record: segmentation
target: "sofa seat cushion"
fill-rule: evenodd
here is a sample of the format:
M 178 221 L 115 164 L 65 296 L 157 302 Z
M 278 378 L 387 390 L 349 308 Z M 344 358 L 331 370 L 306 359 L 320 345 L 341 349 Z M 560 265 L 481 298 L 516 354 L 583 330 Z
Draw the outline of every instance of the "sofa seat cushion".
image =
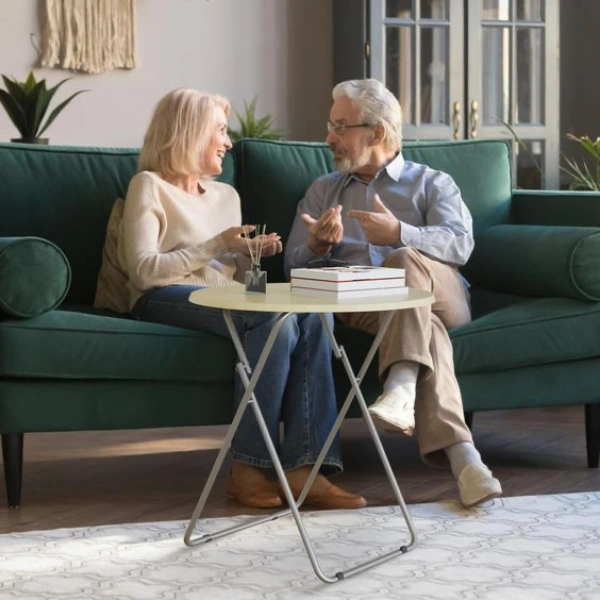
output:
M 0 377 L 90 380 L 125 380 L 214 383 L 231 382 L 234 373 L 235 351 L 231 341 L 211 334 L 115 316 L 108 316 L 92 309 L 82 310 L 56 310 L 28 320 L 12 319 L 0 321 Z
M 518 303 L 512 304 L 480 317 L 472 322 L 450 330 L 457 374 L 492 372 L 572 361 L 600 358 L 600 304 L 563 299 L 521 299 Z M 336 340 L 343 346 L 356 374 L 360 367 L 373 337 L 367 334 L 336 323 Z M 377 360 L 374 360 L 363 383 L 378 385 Z M 343 368 L 339 361 L 334 362 L 334 371 L 345 387 Z
M 525 300 L 487 314 L 469 323 L 452 329 L 450 335 L 453 343 L 455 367 L 458 374 L 497 371 L 539 365 L 586 359 L 600 356 L 600 303 L 591 303 L 559 298 Z

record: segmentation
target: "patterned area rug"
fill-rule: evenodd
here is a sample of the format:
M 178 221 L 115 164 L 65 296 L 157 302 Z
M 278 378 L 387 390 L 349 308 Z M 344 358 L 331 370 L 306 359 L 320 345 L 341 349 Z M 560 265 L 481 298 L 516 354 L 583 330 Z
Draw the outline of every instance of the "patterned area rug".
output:
M 0 599 L 83 599 L 240 600 L 259 599 L 273 600 L 297 598 L 365 599 L 406 598 L 410 599 L 589 600 L 600 598 L 600 492 L 501 499 L 475 510 L 465 511 L 455 502 L 409 505 L 420 539 L 416 549 L 379 566 L 332 585 L 321 583 L 314 574 L 291 516 L 191 549 L 183 545 L 182 537 L 187 523 L 182 521 L 83 528 L 14 534 L 0 536 Z M 330 574 L 407 543 L 407 535 L 398 508 L 380 507 L 359 510 L 305 513 L 306 524 L 324 571 Z M 204 520 L 204 531 L 215 531 L 247 517 Z

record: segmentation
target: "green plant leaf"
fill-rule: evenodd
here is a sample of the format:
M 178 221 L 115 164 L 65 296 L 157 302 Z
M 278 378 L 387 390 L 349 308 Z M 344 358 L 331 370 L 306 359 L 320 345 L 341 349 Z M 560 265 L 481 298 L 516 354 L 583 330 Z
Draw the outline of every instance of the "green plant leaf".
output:
M 35 84 L 33 88 L 31 88 L 27 94 L 27 99 L 25 107 L 25 112 L 28 130 L 27 135 L 28 138 L 35 138 L 38 127 L 36 123 L 36 115 L 38 111 L 38 105 L 40 101 L 40 93 L 44 85 L 43 80 Z
M 261 119 L 257 122 L 257 128 L 264 130 L 270 128 L 272 122 L 272 118 L 269 114 Z
M 597 144 L 593 143 L 590 138 L 586 136 L 580 139 L 583 146 L 593 157 L 596 161 L 600 160 L 600 153 Z
M 248 106 L 245 100 L 244 102 L 245 110 L 246 110 L 246 114 L 253 120 L 254 120 L 257 103 L 257 96 L 254 96 L 252 100 Z
M 39 88 L 34 116 L 34 121 L 33 125 L 34 135 L 37 135 L 49 106 L 52 96 L 46 89 L 45 81 L 43 80 L 39 82 Z
M 52 98 L 60 86 L 73 78 L 69 77 L 61 81 L 53 87 L 47 90 L 50 95 L 51 99 Z
M 600 191 L 600 184 L 596 181 L 594 179 L 590 172 L 588 167 L 584 163 L 584 170 L 573 160 L 567 157 L 564 157 L 565 162 L 569 165 L 569 168 L 561 167 L 561 170 L 568 174 L 572 178 L 569 188 L 573 190 L 583 189 L 584 190 L 593 190 Z
M 502 124 L 507 128 L 517 144 L 526 153 L 528 157 L 532 162 L 535 168 L 540 174 L 542 182 L 544 180 L 543 171 L 541 167 L 535 158 L 534 154 L 531 151 L 527 145 L 520 137 L 514 129 L 510 124 L 503 120 L 502 119 Z
M 600 137 L 593 141 L 587 136 L 578 136 L 568 133 L 566 137 L 571 140 L 579 144 L 590 156 L 594 162 L 594 175 L 584 158 L 582 166 L 574 160 L 563 155 L 568 168 L 561 167 L 561 170 L 569 174 L 572 180 L 570 185 L 570 189 L 579 189 L 600 191 Z
M 228 132 L 228 136 L 229 136 L 231 140 L 235 142 L 240 140 L 242 136 L 241 136 L 239 132 L 229 129 Z
M 26 84 L 22 84 L 16 81 L 7 80 L 4 81 L 7 85 L 8 92 L 12 95 L 19 104 L 25 117 L 24 123 L 26 129 L 22 136 L 25 138 L 30 138 L 34 136 L 33 125 L 37 92 L 35 86 L 30 89 L 26 87 Z
M 0 102 L 11 120 L 21 135 L 21 137 L 26 137 L 27 133 L 27 126 L 25 114 L 21 107 L 9 93 L 2 89 L 0 89 Z
M 25 112 L 25 107 L 28 101 L 27 95 L 23 88 L 16 82 L 11 80 L 3 75 L 2 78 L 6 87 L 7 92 L 9 93 Z
M 256 112 L 258 97 L 254 96 L 251 101 L 244 100 L 244 110 L 242 114 L 235 109 L 233 111 L 239 122 L 239 130 L 229 129 L 229 137 L 234 141 L 244 138 L 269 139 L 281 139 L 285 137 L 286 133 L 284 130 L 275 128 L 273 125 L 274 121 L 272 115 L 267 115 L 261 118 L 256 118 Z
M 586 162 L 583 166 L 585 173 L 585 179 L 588 183 L 589 190 L 594 190 L 596 191 L 600 189 L 599 183 L 594 178 Z
M 56 107 L 54 109 L 50 114 L 45 124 L 39 132 L 38 136 L 39 135 L 41 136 L 43 133 L 66 106 L 77 96 L 82 93 L 89 91 L 90 90 L 82 90 L 73 94 L 68 98 Z M 50 93 L 51 89 L 47 92 Z
M 22 83 L 22 88 L 25 92 L 27 94 L 31 93 L 31 92 L 36 85 L 37 83 L 32 70 L 29 74 L 27 79 L 23 85 Z

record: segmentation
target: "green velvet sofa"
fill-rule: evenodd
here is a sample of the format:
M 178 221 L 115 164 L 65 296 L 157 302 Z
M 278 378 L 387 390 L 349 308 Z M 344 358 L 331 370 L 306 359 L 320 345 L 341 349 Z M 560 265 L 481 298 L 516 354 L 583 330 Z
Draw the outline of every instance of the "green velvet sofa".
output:
M 129 429 L 220 424 L 230 422 L 234 379 L 234 347 L 227 339 L 188 330 L 142 322 L 92 308 L 108 217 L 115 199 L 123 196 L 136 167 L 137 150 L 0 144 L 0 425 L 8 500 L 11 507 L 20 504 L 24 433 L 35 432 Z M 451 330 L 457 372 L 469 422 L 474 412 L 511 408 L 574 404 L 583 405 L 589 467 L 597 467 L 600 450 L 600 228 L 600 194 L 514 191 L 511 179 L 511 154 L 507 142 L 483 141 L 406 143 L 405 157 L 443 170 L 454 176 L 473 215 L 477 247 L 464 272 L 472 285 L 473 322 Z M 268 223 L 268 228 L 287 236 L 299 201 L 312 180 L 332 169 L 332 158 L 326 144 L 243 140 L 227 155 L 221 179 L 235 186 L 241 195 L 246 222 Z M 370 338 L 366 334 L 340 328 L 339 339 L 356 365 L 363 359 Z M 269 281 L 282 281 L 282 256 L 266 260 Z M 380 390 L 374 368 L 364 380 L 365 397 L 371 402 Z M 336 381 L 342 398 L 348 385 L 336 360 Z

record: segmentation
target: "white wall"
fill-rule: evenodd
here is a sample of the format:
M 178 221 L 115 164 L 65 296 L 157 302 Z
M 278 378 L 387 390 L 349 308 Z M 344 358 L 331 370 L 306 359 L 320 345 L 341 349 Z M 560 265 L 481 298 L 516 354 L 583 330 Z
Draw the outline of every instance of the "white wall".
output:
M 54 144 L 113 146 L 139 146 L 152 109 L 162 95 L 177 87 L 189 87 L 225 94 L 240 113 L 245 100 L 258 94 L 258 115 L 273 114 L 277 126 L 289 130 L 289 139 L 324 140 L 333 77 L 332 36 L 332 0 L 136 0 L 138 68 L 130 71 L 121 70 L 98 75 L 77 74 L 57 69 L 34 69 L 36 77 L 45 77 L 53 84 L 68 76 L 74 77 L 57 92 L 55 99 L 59 101 L 77 90 L 89 88 L 90 92 L 78 96 L 45 132 Z M 30 32 L 40 38 L 39 16 L 43 6 L 42 0 L 0 0 L 0 73 L 23 79 L 37 62 L 37 55 L 30 41 Z M 0 142 L 19 135 L 0 106 Z M 232 125 L 237 129 L 237 119 L 233 116 Z

